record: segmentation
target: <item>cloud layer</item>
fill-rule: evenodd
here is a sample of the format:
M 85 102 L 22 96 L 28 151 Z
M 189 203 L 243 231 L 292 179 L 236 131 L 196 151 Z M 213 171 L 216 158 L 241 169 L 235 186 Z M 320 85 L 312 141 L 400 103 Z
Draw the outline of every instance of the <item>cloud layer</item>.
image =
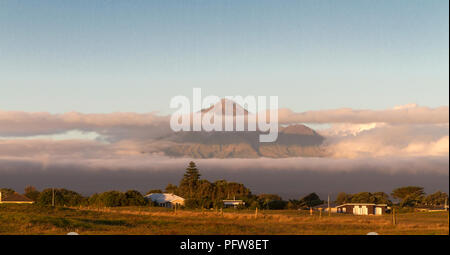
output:
M 391 109 L 381 110 L 357 110 L 346 108 L 329 110 L 311 111 L 300 113 L 295 113 L 288 109 L 283 109 L 279 111 L 279 122 L 284 124 L 295 123 L 350 123 L 354 124 L 371 123 L 407 124 L 441 124 L 449 122 L 449 107 L 445 106 L 436 108 L 422 107 L 412 104 L 410 105 L 398 106 Z
M 126 128 L 136 129 L 143 128 L 148 130 L 152 127 L 156 125 L 168 122 L 169 116 L 160 116 L 154 113 L 141 114 L 135 113 L 120 113 L 98 114 L 87 114 L 72 112 L 61 114 L 54 114 L 43 112 L 32 113 L 17 111 L 0 111 L 0 136 L 26 136 L 61 133 L 71 130 L 106 132 L 114 132 L 115 129 Z
M 74 112 L 59 114 L 52 114 L 44 112 L 34 113 L 15 111 L 0 111 L 0 136 L 26 136 L 48 134 L 61 133 L 71 130 L 94 131 L 105 133 L 119 133 L 122 128 L 129 128 L 137 132 L 143 128 L 150 133 L 157 127 L 163 126 L 167 130 L 170 116 L 161 116 L 154 113 L 141 114 L 135 113 L 86 114 Z M 295 113 L 288 109 L 279 109 L 279 124 L 305 123 L 339 123 L 362 124 L 376 123 L 399 124 L 444 124 L 449 123 L 449 107 L 445 106 L 436 108 L 422 107 L 415 105 L 408 105 L 404 106 L 397 106 L 392 109 L 382 110 L 365 110 L 341 109 L 314 111 L 310 111 L 299 113 Z
M 430 108 L 410 105 L 382 111 L 343 109 L 294 113 L 288 110 L 280 110 L 280 120 L 284 123 L 327 123 L 330 127 L 317 131 L 326 137 L 323 147 L 329 152 L 329 158 L 239 159 L 196 159 L 205 177 L 212 180 L 224 178 L 245 183 L 257 192 L 271 192 L 284 194 L 288 197 L 297 196 L 302 192 L 316 191 L 325 193 L 339 191 L 355 192 L 362 190 L 374 191 L 379 190 L 388 192 L 394 187 L 401 185 L 424 185 L 429 190 L 448 188 L 449 160 L 449 138 L 448 107 Z M 60 114 L 0 111 L 0 186 L 11 186 L 20 189 L 29 184 L 45 187 L 59 185 L 89 193 L 112 188 L 141 188 L 143 192 L 148 188 L 163 188 L 169 182 L 178 182 L 190 158 L 169 158 L 162 153 L 162 148 L 172 145 L 168 141 L 162 142 L 157 138 L 170 132 L 168 116 L 162 116 L 152 113 L 145 114 L 129 113 L 91 114 L 74 113 Z M 44 135 L 65 133 L 72 130 L 99 134 L 93 139 L 82 139 L 72 135 L 65 140 L 46 139 Z
M 83 153 L 95 148 L 88 154 L 98 156 L 98 152 L 109 156 L 122 155 L 131 155 L 143 153 L 156 153 L 171 144 L 163 143 L 157 139 L 170 133 L 169 120 L 171 116 L 160 116 L 154 113 L 141 114 L 133 113 L 87 114 L 73 112 L 62 114 L 38 113 L 32 113 L 13 111 L 0 111 L 0 143 L 0 157 L 4 153 L 10 154 L 14 151 L 39 155 L 55 155 L 55 153 L 67 151 L 69 155 Z M 297 113 L 285 109 L 279 110 L 280 122 L 285 124 L 300 123 L 326 123 L 332 126 L 327 129 L 318 131 L 326 138 L 325 146 L 331 156 L 340 158 L 375 157 L 391 155 L 404 156 L 443 156 L 448 154 L 449 127 L 448 123 L 449 113 L 448 107 L 428 108 L 412 104 L 379 111 L 343 109 L 316 111 Z M 98 134 L 95 141 L 48 142 L 40 139 L 33 141 L 22 142 L 16 138 L 66 133 L 73 130 Z M 7 139 L 14 136 L 16 139 Z

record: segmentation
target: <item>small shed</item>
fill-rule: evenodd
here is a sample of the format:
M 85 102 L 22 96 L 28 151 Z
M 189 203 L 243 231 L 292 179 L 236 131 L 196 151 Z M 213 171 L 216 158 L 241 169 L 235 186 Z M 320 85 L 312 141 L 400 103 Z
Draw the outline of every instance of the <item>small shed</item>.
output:
M 2 194 L 2 192 L 0 192 L 0 204 L 4 204 L 8 203 L 15 204 L 31 204 L 35 202 L 29 198 L 19 194 L 18 193 Z
M 244 203 L 243 200 L 223 200 L 224 206 L 227 207 L 231 207 L 238 208 L 236 207 L 241 206 L 245 205 L 245 201 Z
M 176 206 L 184 206 L 185 202 L 185 199 L 179 196 L 175 195 L 171 193 L 150 193 L 145 196 L 145 198 L 157 203 L 159 206 L 163 207 L 172 208 Z
M 358 215 L 381 215 L 386 214 L 387 210 L 387 204 L 364 203 L 363 203 L 348 203 L 337 206 L 337 211 L 338 213 L 342 213 Z

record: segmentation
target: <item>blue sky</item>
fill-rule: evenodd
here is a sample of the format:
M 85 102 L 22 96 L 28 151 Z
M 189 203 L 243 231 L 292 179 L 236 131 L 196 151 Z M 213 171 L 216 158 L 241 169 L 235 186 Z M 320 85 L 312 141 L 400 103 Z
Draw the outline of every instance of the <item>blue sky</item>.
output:
M 46 111 L 57 113 L 70 111 L 89 112 L 141 112 L 160 111 L 168 114 L 170 98 L 179 94 L 191 97 L 193 87 L 201 87 L 204 94 L 227 95 L 278 95 L 280 107 L 288 107 L 295 111 L 317 110 L 342 107 L 380 109 L 411 103 L 434 107 L 449 104 L 449 4 L 447 0 L 406 1 L 263 1 L 12 1 L 0 1 L 0 110 Z

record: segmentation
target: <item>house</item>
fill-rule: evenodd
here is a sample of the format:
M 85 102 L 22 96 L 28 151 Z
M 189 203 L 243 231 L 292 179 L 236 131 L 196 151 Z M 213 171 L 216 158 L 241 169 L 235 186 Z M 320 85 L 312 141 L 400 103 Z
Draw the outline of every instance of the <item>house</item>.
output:
M 245 205 L 245 204 L 246 203 L 241 200 L 237 200 L 233 199 L 235 200 L 223 200 L 224 206 L 225 207 L 232 207 L 237 208 L 238 206 Z
M 333 213 L 337 213 L 337 208 L 335 204 L 330 204 L 328 207 L 328 204 L 321 204 L 323 205 L 314 206 L 313 209 L 316 210 L 321 210 L 325 212 L 328 212 L 328 208 L 330 208 L 330 211 Z
M 31 204 L 35 202 L 24 196 L 17 193 L 6 194 L 2 194 L 2 192 L 0 192 L 0 204 L 10 203 L 19 204 Z
M 185 199 L 179 196 L 169 193 L 150 193 L 145 196 L 145 198 L 150 200 L 156 203 L 160 206 L 170 208 L 172 208 L 176 206 L 184 206 L 185 202 Z
M 337 211 L 338 213 L 342 213 L 358 215 L 381 215 L 386 214 L 388 207 L 387 209 L 387 204 L 364 203 L 363 203 L 348 203 L 337 206 Z

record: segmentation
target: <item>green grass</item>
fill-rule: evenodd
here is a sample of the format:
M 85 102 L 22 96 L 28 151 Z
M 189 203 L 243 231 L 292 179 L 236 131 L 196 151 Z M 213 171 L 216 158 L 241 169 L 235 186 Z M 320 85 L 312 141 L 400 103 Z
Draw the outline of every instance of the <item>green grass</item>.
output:
M 407 235 L 424 234 L 429 235 L 433 234 L 444 235 L 449 235 L 448 212 L 426 212 L 404 213 L 398 214 L 396 227 L 392 225 L 391 215 L 379 216 L 359 216 L 336 214 L 319 216 L 317 212 L 312 216 L 307 212 L 292 210 L 259 211 L 257 218 L 255 220 L 254 211 L 226 209 L 222 214 L 213 210 L 178 210 L 176 214 L 171 209 L 154 207 L 134 207 L 112 208 L 62 208 L 42 207 L 35 205 L 0 204 L 0 234 L 65 234 L 72 231 L 84 234 L 204 234 L 273 234 L 277 235 L 288 234 L 328 235 L 333 234 L 343 235 L 366 234 L 373 231 L 386 235 L 395 234 Z

